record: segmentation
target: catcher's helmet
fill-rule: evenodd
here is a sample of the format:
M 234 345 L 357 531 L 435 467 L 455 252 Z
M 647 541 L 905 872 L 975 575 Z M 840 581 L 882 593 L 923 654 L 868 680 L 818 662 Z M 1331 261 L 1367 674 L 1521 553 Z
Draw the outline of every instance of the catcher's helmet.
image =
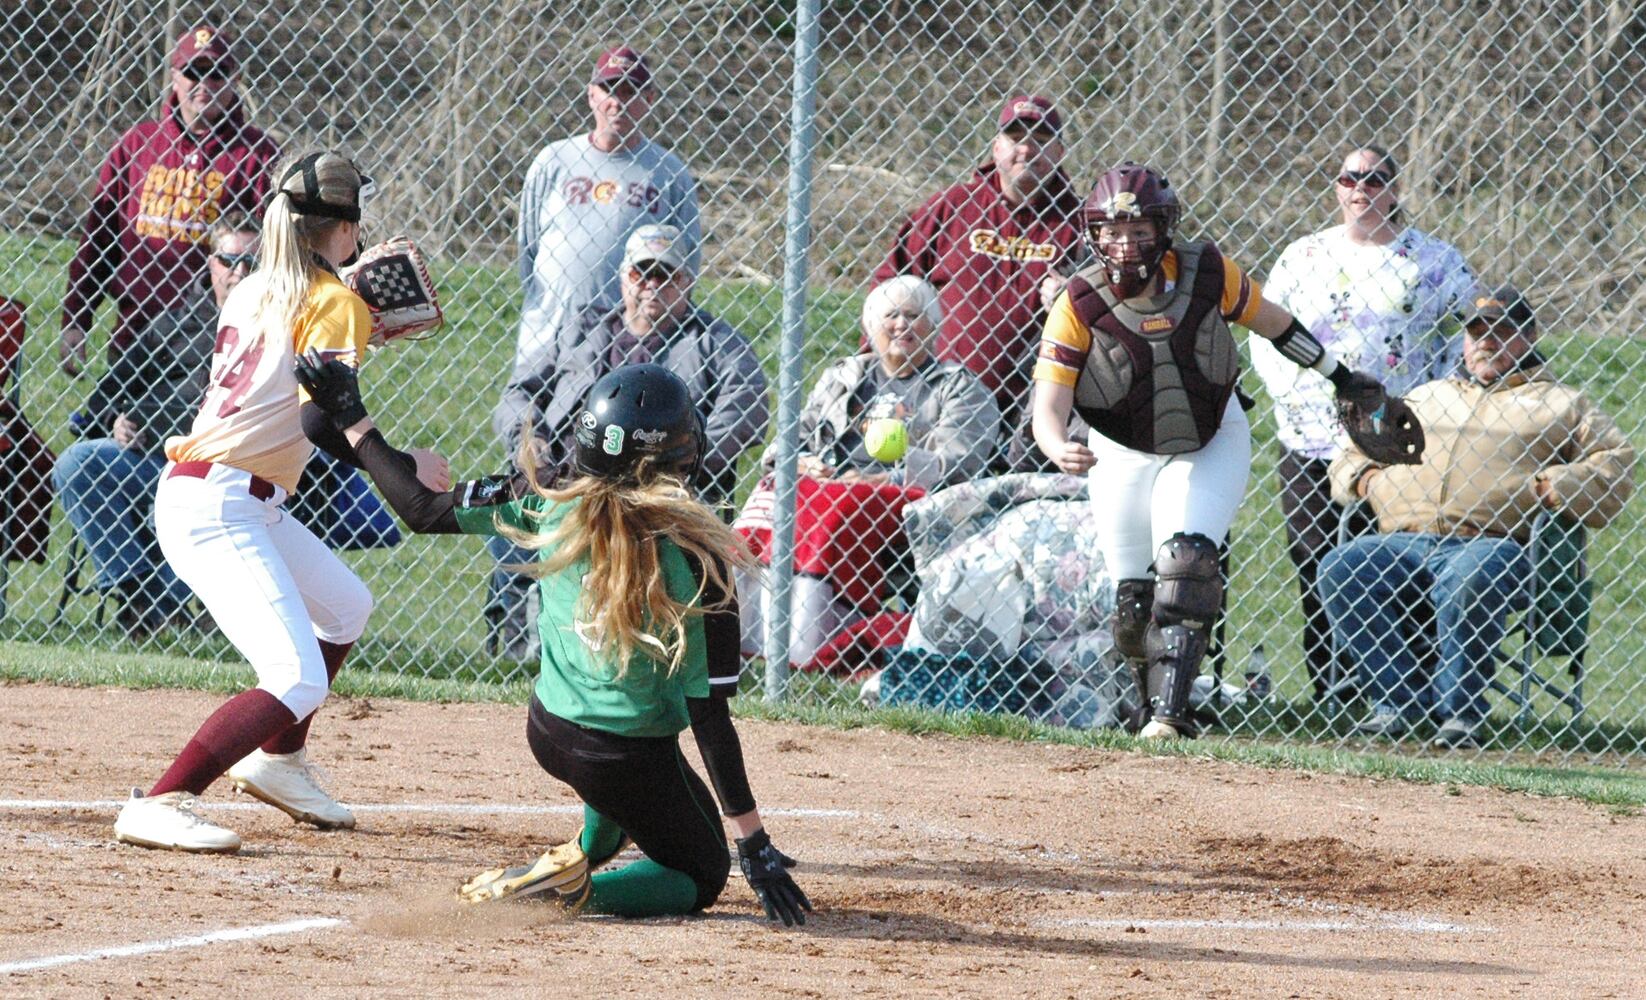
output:
M 643 460 L 649 460 L 650 471 L 679 475 L 689 483 L 696 473 L 705 448 L 703 423 L 684 382 L 667 368 L 654 364 L 624 366 L 600 378 L 590 391 L 575 426 L 575 467 L 578 472 L 607 480 L 633 481 Z
M 1122 299 L 1135 295 L 1148 286 L 1171 244 L 1181 213 L 1181 207 L 1174 190 L 1164 175 L 1150 167 L 1129 161 L 1102 174 L 1081 209 L 1082 229 L 1088 244 L 1104 268 L 1110 288 Z M 1100 238 L 1099 229 L 1105 223 L 1145 220 L 1155 223 L 1155 235 L 1152 241 L 1137 243 L 1107 243 Z

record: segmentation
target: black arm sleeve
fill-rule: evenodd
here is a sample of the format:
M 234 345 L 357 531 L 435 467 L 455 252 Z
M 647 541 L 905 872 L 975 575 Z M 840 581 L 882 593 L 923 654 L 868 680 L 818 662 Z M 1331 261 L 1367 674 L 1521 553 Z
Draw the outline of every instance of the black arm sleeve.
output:
M 688 698 L 688 705 L 693 733 L 724 815 L 729 816 L 741 815 L 754 809 L 756 804 L 749 786 L 739 737 L 733 724 L 725 697 L 712 695 L 706 699 Z
M 704 616 L 704 630 L 710 691 L 707 698 L 688 698 L 688 705 L 693 733 L 724 815 L 733 817 L 753 810 L 756 804 L 748 783 L 741 744 L 730 715 L 726 700 L 736 692 L 740 663 L 739 647 L 740 635 L 739 619 L 735 593 L 728 595 L 708 584 L 702 597 L 705 605 L 717 603 L 724 595 L 729 601 L 725 607 Z M 700 568 L 693 564 L 694 576 L 704 579 Z
M 420 533 L 461 534 L 461 529 L 455 517 L 456 491 L 437 493 L 424 486 L 415 476 L 415 460 L 390 446 L 374 426 L 351 452 L 358 456 L 359 465 L 365 469 L 389 505 L 413 531 Z
M 354 448 L 350 446 L 344 433 L 333 425 L 326 413 L 310 401 L 300 404 L 300 419 L 303 432 L 309 441 L 333 458 L 355 468 L 363 468 Z M 416 468 L 414 460 L 411 467 Z

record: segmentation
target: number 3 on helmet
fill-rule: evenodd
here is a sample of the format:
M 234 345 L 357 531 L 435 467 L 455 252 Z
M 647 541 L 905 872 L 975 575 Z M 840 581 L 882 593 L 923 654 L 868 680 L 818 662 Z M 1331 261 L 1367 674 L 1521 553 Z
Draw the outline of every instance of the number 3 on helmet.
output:
M 684 381 L 667 369 L 654 363 L 618 368 L 599 379 L 591 389 L 575 425 L 575 467 L 579 473 L 616 481 L 634 482 L 644 462 L 649 472 L 678 475 L 689 484 L 697 472 L 706 446 L 703 423 Z

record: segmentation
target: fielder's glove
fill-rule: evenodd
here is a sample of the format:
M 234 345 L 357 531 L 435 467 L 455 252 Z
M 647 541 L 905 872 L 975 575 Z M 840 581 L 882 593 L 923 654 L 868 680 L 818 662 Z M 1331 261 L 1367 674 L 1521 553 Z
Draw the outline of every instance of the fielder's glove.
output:
M 421 251 L 406 236 L 397 236 L 388 241 L 366 249 L 355 264 L 339 272 L 342 279 L 367 305 L 373 317 L 369 346 L 378 347 L 440 327 L 443 322 L 443 312 Z
M 336 358 L 326 360 L 316 351 L 312 349 L 296 360 L 295 373 L 298 382 L 308 393 L 313 403 L 327 415 L 333 425 L 341 430 L 351 426 L 367 417 L 367 412 L 361 400 L 356 369 Z
M 740 869 L 771 920 L 781 919 L 785 926 L 805 923 L 804 911 L 812 911 L 812 905 L 787 871 L 785 861 L 792 866 L 793 862 L 776 849 L 765 830 L 761 829 L 750 836 L 736 840 Z
M 1420 464 L 1426 445 L 1424 431 L 1416 416 L 1400 397 L 1390 397 L 1378 379 L 1364 373 L 1348 371 L 1341 367 L 1332 380 L 1336 388 L 1336 405 L 1339 418 L 1351 440 L 1371 460 L 1382 465 L 1405 464 Z

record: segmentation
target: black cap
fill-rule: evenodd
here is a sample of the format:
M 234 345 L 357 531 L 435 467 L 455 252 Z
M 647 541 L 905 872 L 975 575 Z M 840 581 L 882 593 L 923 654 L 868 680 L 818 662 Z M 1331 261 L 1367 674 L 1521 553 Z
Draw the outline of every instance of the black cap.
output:
M 1464 318 L 1465 325 L 1470 325 L 1478 321 L 1494 325 L 1505 320 L 1521 332 L 1533 330 L 1536 326 L 1535 316 L 1531 307 L 1521 292 L 1514 286 L 1506 284 L 1476 294 L 1469 309 L 1465 311 Z

